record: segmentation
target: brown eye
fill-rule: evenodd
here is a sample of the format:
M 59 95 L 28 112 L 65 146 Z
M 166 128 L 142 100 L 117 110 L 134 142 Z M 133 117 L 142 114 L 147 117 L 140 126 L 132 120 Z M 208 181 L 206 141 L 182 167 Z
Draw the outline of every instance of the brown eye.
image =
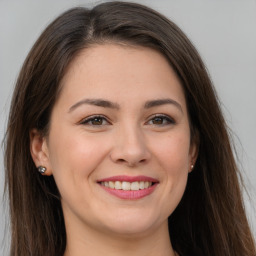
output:
M 81 122 L 81 124 L 86 125 L 96 126 L 100 126 L 105 125 L 110 123 L 106 120 L 107 119 L 101 116 L 91 116 L 93 117 L 89 117 L 85 119 Z
M 154 117 L 156 118 L 152 119 L 152 123 L 158 125 L 159 125 L 163 124 L 164 120 L 162 117 Z
M 96 117 L 94 118 L 90 121 L 92 125 L 102 125 L 103 123 L 103 118 L 100 117 Z
M 163 126 L 164 125 L 175 124 L 175 121 L 171 118 L 167 116 L 163 115 L 157 115 L 155 116 L 148 121 L 148 124 Z

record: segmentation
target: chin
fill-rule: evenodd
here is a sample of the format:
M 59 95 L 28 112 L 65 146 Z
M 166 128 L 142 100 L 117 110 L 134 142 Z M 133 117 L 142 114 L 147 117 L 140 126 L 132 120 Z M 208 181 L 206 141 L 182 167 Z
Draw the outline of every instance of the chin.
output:
M 147 214 L 131 213 L 132 212 L 120 215 L 110 216 L 109 221 L 105 221 L 105 227 L 109 232 L 118 234 L 120 236 L 130 236 L 135 237 L 144 235 L 154 230 L 159 226 L 161 225 L 161 221 L 155 216 L 150 215 L 150 213 Z

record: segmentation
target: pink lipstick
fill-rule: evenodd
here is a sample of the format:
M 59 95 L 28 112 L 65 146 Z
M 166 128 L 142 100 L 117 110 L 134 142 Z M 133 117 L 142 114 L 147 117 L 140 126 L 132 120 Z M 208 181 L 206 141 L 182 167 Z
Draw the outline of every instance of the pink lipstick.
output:
M 124 199 L 128 199 L 132 200 L 139 199 L 145 197 L 149 195 L 154 191 L 157 186 L 159 182 L 158 180 L 151 177 L 143 176 L 127 176 L 121 175 L 123 176 L 114 176 L 102 179 L 97 181 L 98 184 L 107 192 L 119 198 Z

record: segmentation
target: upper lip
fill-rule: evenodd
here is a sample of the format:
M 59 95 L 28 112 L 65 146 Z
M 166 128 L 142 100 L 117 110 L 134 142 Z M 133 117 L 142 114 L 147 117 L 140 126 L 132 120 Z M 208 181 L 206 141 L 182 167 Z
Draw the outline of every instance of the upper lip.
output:
M 121 175 L 117 176 L 113 176 L 101 179 L 96 182 L 118 181 L 137 182 L 135 181 L 144 181 L 155 182 L 153 183 L 160 182 L 156 179 L 151 177 L 141 175 L 137 176 L 132 176 Z

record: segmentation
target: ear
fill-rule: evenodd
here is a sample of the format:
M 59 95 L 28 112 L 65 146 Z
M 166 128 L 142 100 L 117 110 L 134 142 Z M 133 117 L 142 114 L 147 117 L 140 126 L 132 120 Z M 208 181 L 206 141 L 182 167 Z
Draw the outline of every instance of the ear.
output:
M 42 134 L 36 129 L 32 129 L 30 132 L 30 150 L 32 158 L 36 166 L 37 167 L 42 166 L 46 168 L 46 172 L 42 175 L 46 175 L 48 176 L 52 175 L 52 171 L 50 163 L 49 154 L 46 138 L 42 136 Z
M 193 170 L 194 167 L 198 156 L 199 148 L 200 143 L 199 136 L 200 135 L 196 134 L 191 142 L 190 146 L 190 150 L 189 152 L 190 158 L 189 173 Z

